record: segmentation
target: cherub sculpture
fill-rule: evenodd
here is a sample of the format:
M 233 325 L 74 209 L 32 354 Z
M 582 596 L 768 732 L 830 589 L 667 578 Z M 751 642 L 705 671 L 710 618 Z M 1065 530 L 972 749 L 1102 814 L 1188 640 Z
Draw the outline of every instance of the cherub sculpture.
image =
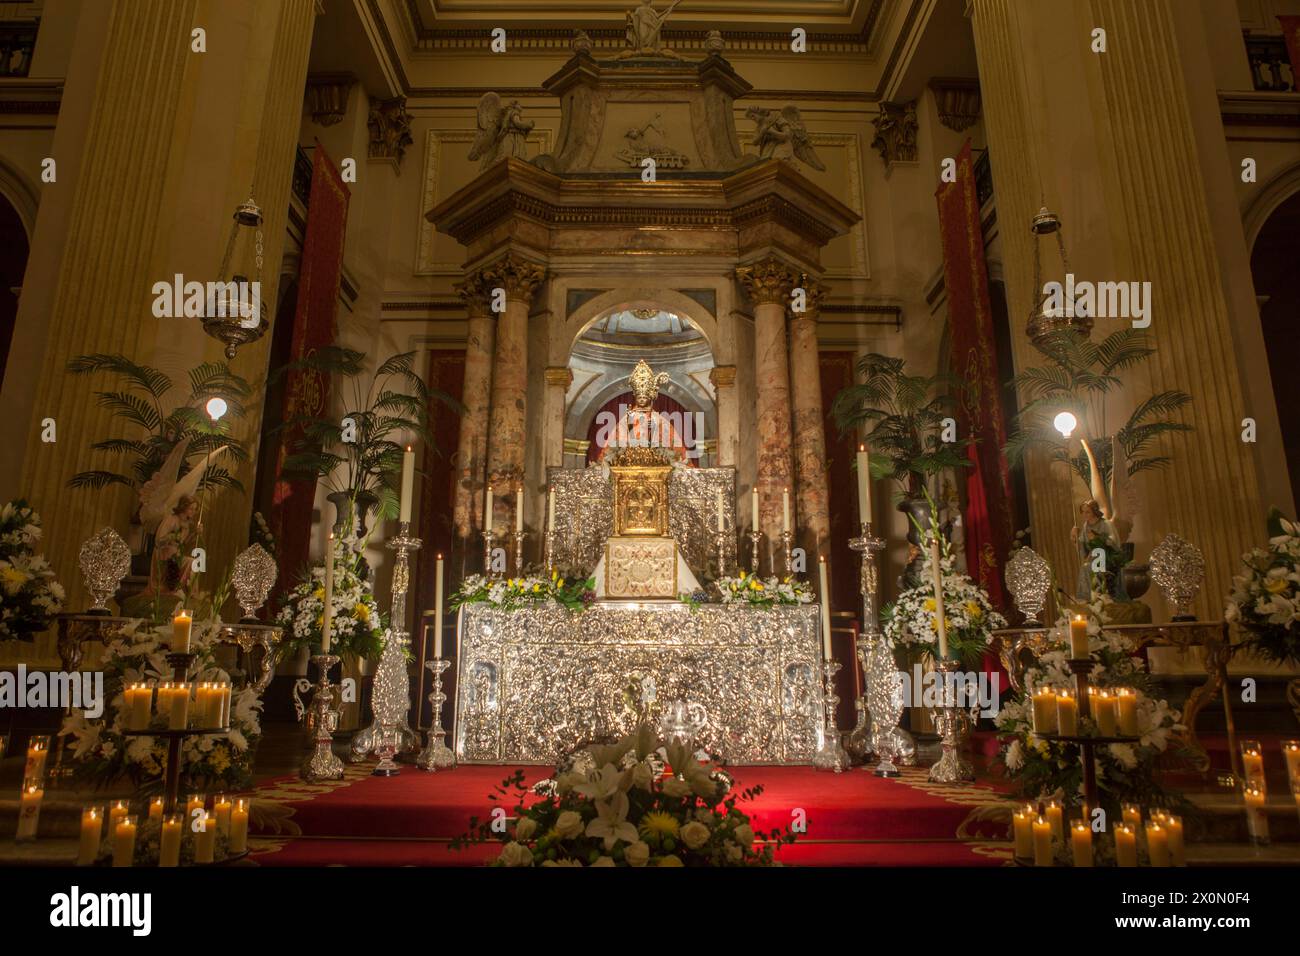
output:
M 516 99 L 503 107 L 499 94 L 487 91 L 481 98 L 477 110 L 477 120 L 478 132 L 468 156 L 470 160 L 481 159 L 480 171 L 484 171 L 502 159 L 511 157 L 526 159 L 525 143 L 535 124 L 522 118 L 522 108 Z
M 751 106 L 746 115 L 757 127 L 751 145 L 758 147 L 760 159 L 774 158 L 789 161 L 797 159 L 820 171 L 824 171 L 826 167 L 816 153 L 797 106 L 789 104 L 779 111 Z

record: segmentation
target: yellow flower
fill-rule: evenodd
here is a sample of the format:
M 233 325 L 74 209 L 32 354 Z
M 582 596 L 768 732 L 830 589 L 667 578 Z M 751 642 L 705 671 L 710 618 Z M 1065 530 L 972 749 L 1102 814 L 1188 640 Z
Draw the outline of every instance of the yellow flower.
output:
M 533 593 L 540 593 L 541 589 L 540 583 L 535 583 L 532 588 Z
M 970 617 L 977 620 L 982 616 L 982 610 L 976 601 L 971 600 L 971 601 L 966 602 L 965 607 Z
M 367 605 L 362 602 L 358 602 L 353 609 L 353 617 L 359 621 L 365 622 L 369 621 L 370 611 Z
M 324 587 L 322 586 L 317 588 L 312 592 L 312 596 L 317 599 L 323 600 L 324 596 Z
M 927 598 L 925 601 L 923 606 L 925 611 L 934 612 L 937 610 L 937 604 L 935 598 Z
M 747 572 L 746 572 L 742 570 L 739 575 L 739 579 L 743 581 L 744 580 L 745 580 L 747 576 Z
M 558 588 L 565 588 L 565 578 L 558 578 Z
M 660 811 L 652 811 L 644 815 L 639 826 L 640 835 L 647 838 L 660 837 L 676 837 L 679 831 L 679 823 L 674 817 L 667 813 Z
M 764 590 L 764 584 L 756 578 L 751 578 L 750 583 L 750 588 L 756 591 L 760 591 Z
M 18 568 L 10 566 L 4 569 L 0 576 L 3 580 L 3 586 L 6 593 L 12 595 L 17 594 L 32 576 Z
M 683 867 L 684 865 L 680 858 L 674 855 L 669 855 L 660 859 L 657 865 L 660 867 Z
M 1264 585 L 1265 589 L 1273 594 L 1282 594 L 1289 590 L 1290 583 L 1286 578 L 1278 577 L 1265 580 Z

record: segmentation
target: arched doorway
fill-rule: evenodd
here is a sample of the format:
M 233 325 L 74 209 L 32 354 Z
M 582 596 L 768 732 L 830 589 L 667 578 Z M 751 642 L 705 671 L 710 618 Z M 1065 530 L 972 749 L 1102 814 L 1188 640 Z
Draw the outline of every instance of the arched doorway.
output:
M 17 210 L 4 195 L 0 193 L 0 385 L 2 385 L 15 327 L 18 308 L 18 301 L 29 254 L 29 241 L 26 227 Z

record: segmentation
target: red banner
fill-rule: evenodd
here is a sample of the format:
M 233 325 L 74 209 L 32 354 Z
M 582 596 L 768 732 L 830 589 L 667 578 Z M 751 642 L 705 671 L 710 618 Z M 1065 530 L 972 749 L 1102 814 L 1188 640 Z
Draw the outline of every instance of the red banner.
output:
M 345 233 L 350 193 L 323 147 L 317 141 L 313 157 L 313 171 L 289 361 L 297 361 L 334 341 L 335 315 L 341 277 Z M 283 476 L 283 462 L 301 438 L 300 430 L 287 429 L 282 436 L 277 463 L 271 525 L 279 547 L 279 566 L 292 574 L 308 561 L 316 479 L 295 480 Z M 329 378 L 314 371 L 294 371 L 286 377 L 282 422 L 303 415 L 321 415 L 327 410 Z
M 1001 393 L 1004 376 L 998 367 L 982 229 L 969 139 L 957 157 L 956 181 L 941 184 L 936 192 L 943 249 L 949 320 L 952 372 L 965 386 L 959 413 L 963 432 L 977 439 L 966 451 L 973 465 L 966 470 L 965 549 L 969 576 L 987 590 L 995 607 L 1006 606 L 1001 567 L 1013 537 L 1012 494 L 1009 470 L 1002 450 L 1006 439 Z
M 1276 17 L 1280 23 L 1293 73 L 1293 86 L 1300 88 L 1300 16 L 1290 15 L 1280 15 Z

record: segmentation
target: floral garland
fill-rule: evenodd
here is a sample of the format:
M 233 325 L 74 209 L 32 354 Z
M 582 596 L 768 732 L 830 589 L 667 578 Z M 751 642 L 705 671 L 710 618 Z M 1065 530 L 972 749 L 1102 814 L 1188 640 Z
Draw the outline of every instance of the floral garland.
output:
M 812 603 L 815 594 L 807 583 L 788 577 L 781 579 L 771 576 L 765 579 L 756 574 L 750 574 L 742 570 L 738 576 L 721 577 L 715 583 L 722 605 L 746 605 L 768 608 Z
M 101 667 L 104 674 L 106 711 L 104 718 L 90 719 L 76 713 L 65 717 L 60 734 L 71 734 L 75 777 L 101 788 L 125 776 L 138 788 L 161 782 L 168 745 L 163 737 L 124 735 L 127 717 L 124 688 L 139 681 L 154 684 L 172 680 L 173 670 L 166 660 L 171 633 L 171 624 L 155 625 L 141 619 L 125 625 L 117 637 L 106 645 Z M 252 756 L 261 733 L 260 720 L 261 701 L 253 688 L 232 689 L 230 727 L 228 734 L 185 737 L 181 750 L 182 774 L 193 785 L 211 789 L 236 790 L 250 785 Z M 228 682 L 231 676 L 217 664 L 214 653 L 221 622 L 215 617 L 193 623 L 190 651 L 196 655 L 190 680 Z
M 595 602 L 595 577 L 569 577 L 553 569 L 548 576 L 537 573 L 515 578 L 490 579 L 482 575 L 470 575 L 448 602 L 453 609 L 470 604 L 480 603 L 504 610 L 514 610 L 526 607 L 563 607 L 571 611 L 582 611 Z
M 1096 663 L 1089 677 L 1091 684 L 1100 688 L 1130 688 L 1137 694 L 1136 714 L 1139 740 L 1135 743 L 1116 743 L 1095 747 L 1097 780 L 1100 798 L 1108 814 L 1117 814 L 1122 803 L 1138 803 L 1151 806 L 1172 806 L 1180 802 L 1157 783 L 1154 772 L 1156 758 L 1168 750 L 1175 735 L 1185 730 L 1178 711 L 1171 708 L 1166 700 L 1153 697 L 1153 685 L 1141 659 L 1132 656 L 1123 637 L 1103 629 L 1105 606 L 1111 600 L 1103 594 L 1087 606 L 1090 653 Z M 1001 754 L 1010 778 L 1018 783 L 1022 795 L 1033 800 L 1045 795 L 1058 797 L 1069 805 L 1082 800 L 1083 788 L 1082 771 L 1077 744 L 1043 740 L 1033 735 L 1032 689 L 1039 686 L 1072 687 L 1075 681 L 1068 665 L 1069 642 L 1059 635 L 1068 634 L 1069 614 L 1064 612 L 1057 622 L 1056 639 L 1024 676 L 1025 692 L 1004 701 L 995 719 L 1001 743 Z M 1080 733 L 1089 734 L 1097 732 L 1094 720 L 1080 719 Z
M 0 639 L 29 637 L 48 628 L 54 616 L 62 610 L 65 594 L 48 562 L 34 550 L 42 534 L 41 517 L 22 499 L 6 503 L 0 511 Z
M 755 831 L 738 804 L 756 798 L 763 790 L 757 786 L 733 795 L 730 776 L 695 760 L 688 745 L 663 742 L 649 725 L 642 725 L 635 733 L 612 745 L 592 747 L 579 753 L 569 769 L 557 769 L 557 776 L 540 799 L 525 805 L 528 792 L 520 770 L 501 784 L 489 799 L 513 801 L 514 833 L 494 831 L 493 823 L 470 818 L 471 832 L 453 843 L 453 848 L 493 841 L 503 844 L 494 866 L 593 867 L 772 866 L 776 848 L 795 840 L 791 832 L 767 834 Z M 665 774 L 661 754 L 675 772 Z
M 957 568 L 948 542 L 942 538 L 940 568 L 942 582 L 946 630 L 950 655 L 969 664 L 976 662 L 990 642 L 993 630 L 1007 626 L 1007 622 L 993 607 L 986 592 Z M 924 547 L 925 561 L 917 584 L 903 591 L 897 600 L 883 609 L 884 633 L 896 646 L 904 646 L 910 650 L 936 653 L 938 640 L 937 607 L 928 547 Z
M 348 540 L 338 539 L 335 544 L 334 577 L 332 594 L 331 651 L 340 654 L 352 653 L 359 658 L 374 658 L 382 651 L 384 620 L 370 583 L 357 574 L 360 560 Z M 303 647 L 319 649 L 321 645 L 324 611 L 324 564 L 311 568 L 310 574 L 286 594 L 275 619 L 286 631 L 285 653 L 296 653 Z
M 1256 547 L 1242 557 L 1247 571 L 1234 577 L 1234 585 L 1225 610 L 1225 619 L 1239 624 L 1248 634 L 1242 645 L 1273 662 L 1288 666 L 1300 664 L 1300 529 L 1295 522 L 1285 519 L 1276 510 L 1270 515 L 1269 528 L 1271 534 L 1267 549 Z

